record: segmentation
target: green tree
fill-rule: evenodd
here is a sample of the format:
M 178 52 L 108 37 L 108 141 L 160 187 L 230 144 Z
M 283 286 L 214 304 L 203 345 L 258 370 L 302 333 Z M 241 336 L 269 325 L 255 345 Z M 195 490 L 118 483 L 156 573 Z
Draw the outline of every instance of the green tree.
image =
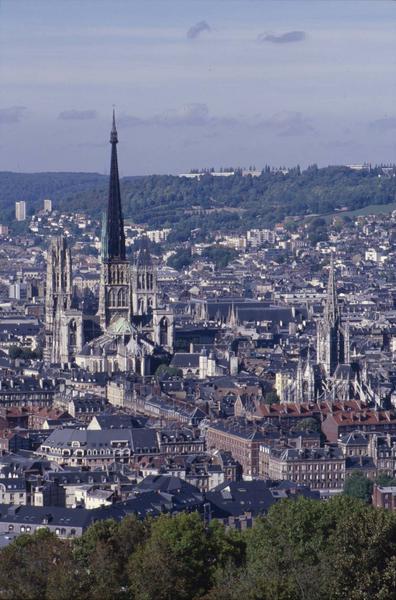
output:
M 279 402 L 279 398 L 276 391 L 275 390 L 271 390 L 265 394 L 264 401 L 267 404 L 271 405 Z
M 189 600 L 200 597 L 209 590 L 219 569 L 223 569 L 231 562 L 234 566 L 243 560 L 243 545 L 240 540 L 226 534 L 222 526 L 214 525 L 206 529 L 200 515 L 183 513 L 173 517 L 166 515 L 160 517 L 152 522 L 150 536 L 145 544 L 138 549 L 131 558 L 129 565 L 130 588 L 134 598 L 141 600 Z
M 344 494 L 349 497 L 358 499 L 362 500 L 367 503 L 371 502 L 371 498 L 373 487 L 373 483 L 363 472 L 359 471 L 355 471 L 346 478 L 344 485 Z
M 31 600 L 41 600 L 45 598 L 62 600 L 79 593 L 79 580 L 74 577 L 68 581 L 67 586 L 69 596 L 65 596 L 65 588 L 62 584 L 59 574 L 63 572 L 73 572 L 73 563 L 71 545 L 67 542 L 60 540 L 46 529 L 36 531 L 33 535 L 21 535 L 0 552 L 0 577 L 1 597 L 6 599 Z
M 182 372 L 181 369 L 178 369 L 174 367 L 170 367 L 169 365 L 163 363 L 158 366 L 155 372 L 155 376 L 157 377 L 161 377 L 165 375 L 173 377 L 174 376 L 182 376 Z
M 326 558 L 323 559 L 323 579 L 325 583 L 325 592 L 324 597 L 340 600 L 351 600 L 372 599 L 383 600 L 395 597 L 396 591 L 394 568 L 395 568 L 396 538 L 396 520 L 394 514 L 388 511 L 375 509 L 360 502 L 355 501 L 352 505 L 343 505 L 344 510 L 338 511 L 336 526 L 329 536 Z
M 191 250 L 187 249 L 181 249 L 176 252 L 176 254 L 172 255 L 168 260 L 168 265 L 175 269 L 180 270 L 191 265 L 193 261 L 192 255 L 191 254 Z
M 380 473 L 375 480 L 375 483 L 380 486 L 396 486 L 396 479 L 384 473 Z
M 245 598 L 269 600 L 273 598 L 296 600 L 303 598 L 314 600 L 322 597 L 323 582 L 321 574 L 322 564 L 322 557 L 325 552 L 329 533 L 332 526 L 332 518 L 325 504 L 299 497 L 296 501 L 289 500 L 283 501 L 271 507 L 266 517 L 258 521 L 251 531 L 247 532 L 247 565 L 244 577 L 249 589 L 244 591 Z
M 75 556 L 80 569 L 85 569 L 88 576 L 89 588 L 91 597 L 105 600 L 115 598 L 127 597 L 127 591 L 128 579 L 127 566 L 129 558 L 133 553 L 146 538 L 147 534 L 147 526 L 135 517 L 131 516 L 123 519 L 120 524 L 113 520 L 99 521 L 87 529 L 81 538 L 75 541 Z
M 316 419 L 311 417 L 307 417 L 309 418 L 299 419 L 295 426 L 292 428 L 296 431 L 311 431 L 320 432 L 320 425 Z

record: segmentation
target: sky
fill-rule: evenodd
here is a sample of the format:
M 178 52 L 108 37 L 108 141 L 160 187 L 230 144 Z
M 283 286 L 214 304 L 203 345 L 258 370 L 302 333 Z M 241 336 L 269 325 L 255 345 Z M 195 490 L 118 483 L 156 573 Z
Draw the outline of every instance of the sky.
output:
M 109 171 L 109 137 L 112 107 L 116 107 L 119 141 L 119 161 L 121 175 L 186 172 L 192 168 L 240 166 L 277 166 L 396 162 L 396 1 L 387 0 L 0 0 L 0 170 L 29 172 L 40 171 Z

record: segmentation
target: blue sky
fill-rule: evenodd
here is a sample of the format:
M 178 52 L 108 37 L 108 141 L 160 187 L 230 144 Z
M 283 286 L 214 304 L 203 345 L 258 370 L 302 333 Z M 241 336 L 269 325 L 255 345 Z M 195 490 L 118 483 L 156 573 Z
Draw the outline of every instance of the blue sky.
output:
M 17 171 L 74 170 L 108 172 L 109 149 L 108 142 L 112 105 L 117 105 L 120 169 L 123 175 L 182 172 L 193 167 L 240 165 L 336 164 L 358 162 L 396 162 L 396 1 L 312 0 L 206 0 L 0 0 L 0 165 L 0 169 Z

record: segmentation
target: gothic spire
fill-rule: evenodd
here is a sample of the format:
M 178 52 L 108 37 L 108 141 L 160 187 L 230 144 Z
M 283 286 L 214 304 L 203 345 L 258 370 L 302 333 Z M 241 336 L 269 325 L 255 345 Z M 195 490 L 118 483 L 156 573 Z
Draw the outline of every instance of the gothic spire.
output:
M 327 295 L 324 315 L 327 322 L 330 323 L 335 324 L 336 321 L 339 315 L 339 310 L 337 294 L 337 290 L 335 278 L 334 267 L 333 255 L 332 254 L 331 259 L 328 282 L 327 291 Z
M 118 138 L 115 120 L 115 112 L 113 108 L 113 116 L 112 127 L 110 136 L 111 150 L 111 159 L 110 174 L 109 191 L 107 212 L 106 235 L 104 241 L 105 247 L 102 253 L 103 257 L 108 260 L 114 259 L 125 260 L 125 237 L 121 204 L 120 186 L 119 179 L 117 153 L 117 148 Z

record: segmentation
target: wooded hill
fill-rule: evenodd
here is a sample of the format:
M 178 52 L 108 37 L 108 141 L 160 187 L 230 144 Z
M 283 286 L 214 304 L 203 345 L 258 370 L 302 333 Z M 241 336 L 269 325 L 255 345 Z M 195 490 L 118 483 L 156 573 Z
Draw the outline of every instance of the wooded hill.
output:
M 168 175 L 155 175 L 123 178 L 121 182 L 124 216 L 136 223 L 146 224 L 153 228 L 169 226 L 175 228 L 181 239 L 186 239 L 192 229 L 201 228 L 204 233 L 217 229 L 229 231 L 242 231 L 252 227 L 269 227 L 289 216 L 317 214 L 328 214 L 341 209 L 354 210 L 373 204 L 390 204 L 396 201 L 396 181 L 395 172 L 385 175 L 379 167 L 368 171 L 357 171 L 344 167 L 333 167 L 319 168 L 314 165 L 301 172 L 299 168 L 292 169 L 286 174 L 272 172 L 266 168 L 260 177 L 243 176 L 239 173 L 228 177 L 214 177 L 208 174 L 197 180 Z M 105 208 L 107 196 L 107 176 L 93 173 L 40 173 L 32 174 L 0 172 L 0 200 L 1 222 L 6 223 L 14 220 L 14 201 L 27 200 L 29 214 L 43 207 L 43 198 L 51 197 L 55 209 L 63 211 L 83 211 L 97 216 L 99 211 Z

